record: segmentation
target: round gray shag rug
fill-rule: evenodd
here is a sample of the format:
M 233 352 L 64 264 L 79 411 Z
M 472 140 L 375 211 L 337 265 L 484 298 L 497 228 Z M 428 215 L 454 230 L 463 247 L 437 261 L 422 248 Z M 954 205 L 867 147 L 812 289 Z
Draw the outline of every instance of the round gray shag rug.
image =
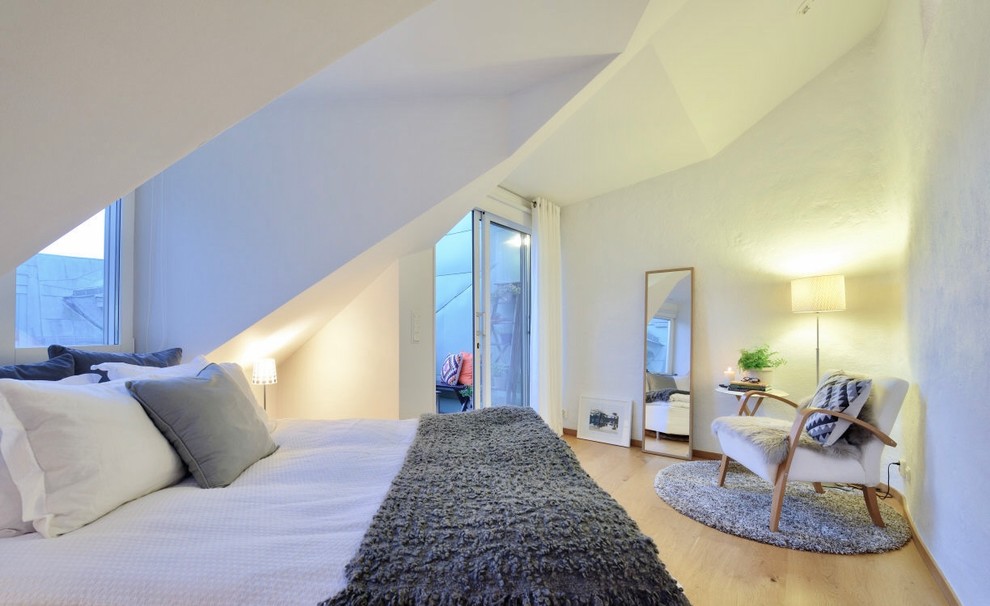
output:
M 769 525 L 772 485 L 736 463 L 730 464 L 724 487 L 717 486 L 719 461 L 692 461 L 668 466 L 658 473 L 654 483 L 657 494 L 675 510 L 708 526 L 727 533 L 765 543 L 798 550 L 835 554 L 881 553 L 901 548 L 911 537 L 909 526 L 899 513 L 883 502 L 878 503 L 886 528 L 875 527 L 869 516 L 860 490 L 825 487 L 825 494 L 817 494 L 810 484 L 799 482 L 788 484 L 777 533 L 770 532 Z

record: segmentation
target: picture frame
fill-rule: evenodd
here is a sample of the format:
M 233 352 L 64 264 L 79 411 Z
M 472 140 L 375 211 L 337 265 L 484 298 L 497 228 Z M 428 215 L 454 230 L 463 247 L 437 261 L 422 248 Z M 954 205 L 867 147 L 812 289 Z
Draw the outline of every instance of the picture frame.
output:
M 632 401 L 585 396 L 581 396 L 579 400 L 578 423 L 577 434 L 578 438 L 602 442 L 629 448 L 631 437 L 631 425 Z

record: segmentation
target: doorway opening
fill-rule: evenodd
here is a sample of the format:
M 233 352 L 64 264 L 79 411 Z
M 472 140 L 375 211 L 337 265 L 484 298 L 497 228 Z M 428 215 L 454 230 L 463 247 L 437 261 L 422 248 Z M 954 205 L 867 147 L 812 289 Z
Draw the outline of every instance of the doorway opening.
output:
M 437 244 L 435 250 L 435 306 L 437 411 L 441 413 L 465 411 L 490 406 L 529 406 L 530 304 L 530 235 L 528 229 L 482 211 L 476 210 L 463 217 Z

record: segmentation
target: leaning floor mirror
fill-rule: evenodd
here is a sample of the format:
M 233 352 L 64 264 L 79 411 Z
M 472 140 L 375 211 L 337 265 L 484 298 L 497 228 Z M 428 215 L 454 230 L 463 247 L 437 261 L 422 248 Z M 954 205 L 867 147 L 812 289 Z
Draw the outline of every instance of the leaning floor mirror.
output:
M 644 451 L 676 458 L 690 459 L 692 455 L 691 430 L 692 426 L 691 383 L 693 332 L 693 267 L 646 272 L 645 287 L 643 402 L 643 430 L 642 447 Z

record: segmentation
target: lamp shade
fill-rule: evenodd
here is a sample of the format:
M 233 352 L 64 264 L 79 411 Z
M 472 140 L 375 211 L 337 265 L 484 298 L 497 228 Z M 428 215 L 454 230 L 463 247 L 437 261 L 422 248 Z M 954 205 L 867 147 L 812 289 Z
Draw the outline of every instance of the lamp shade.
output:
M 792 311 L 796 313 L 811 313 L 837 311 L 846 310 L 844 279 L 844 275 L 826 275 L 798 279 L 791 281 Z
M 255 361 L 252 374 L 252 383 L 258 385 L 265 385 L 277 383 L 276 362 L 274 358 L 262 358 Z

